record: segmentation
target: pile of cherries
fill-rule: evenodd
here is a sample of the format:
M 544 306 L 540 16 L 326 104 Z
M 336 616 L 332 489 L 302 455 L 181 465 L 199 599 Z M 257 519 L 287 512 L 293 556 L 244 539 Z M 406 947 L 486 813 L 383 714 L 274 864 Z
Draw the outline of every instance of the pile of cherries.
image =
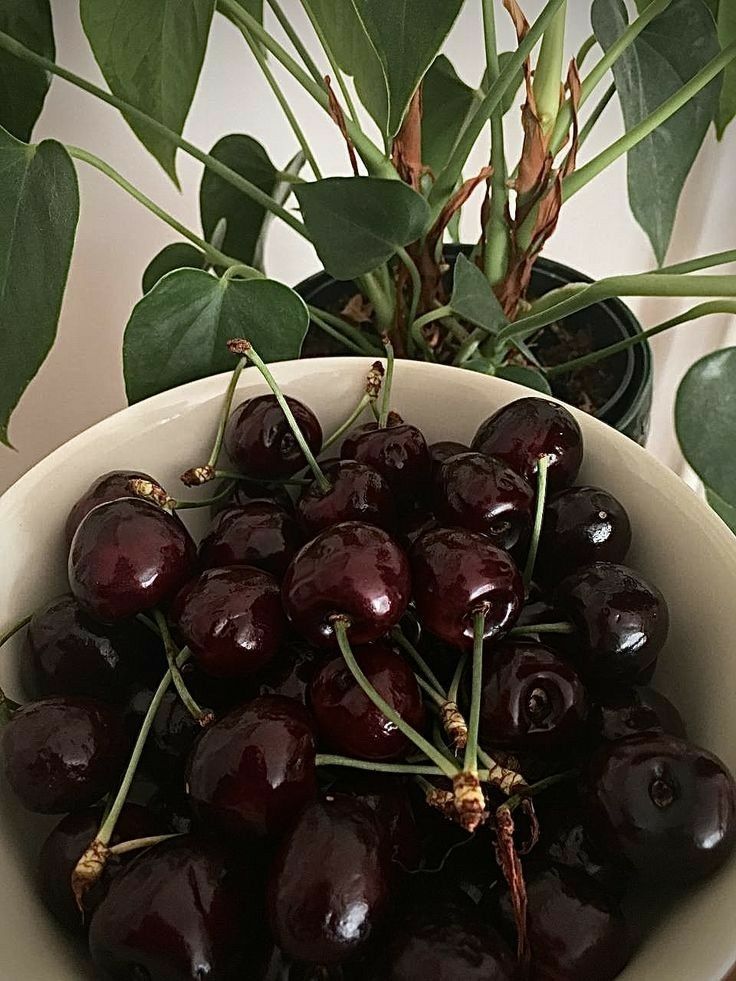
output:
M 68 514 L 69 592 L 28 617 L 21 668 L 32 701 L 20 706 L 0 695 L 1 757 L 8 782 L 26 809 L 62 817 L 41 848 L 37 879 L 41 899 L 61 924 L 86 940 L 98 977 L 120 981 L 481 981 L 606 981 L 620 973 L 641 939 L 628 908 L 651 889 L 660 908 L 677 888 L 711 874 L 727 859 L 736 839 L 736 787 L 723 762 L 689 742 L 678 710 L 650 685 L 668 634 L 668 606 L 658 589 L 625 564 L 632 533 L 625 507 L 604 489 L 575 483 L 584 456 L 580 427 L 564 406 L 533 396 L 508 404 L 482 422 L 470 446 L 450 441 L 428 445 L 420 429 L 390 411 L 390 372 L 374 364 L 363 399 L 341 429 L 325 441 L 318 418 L 304 403 L 283 395 L 247 341 L 230 345 L 242 357 L 228 391 L 210 461 L 182 476 L 189 485 L 217 480 L 215 495 L 182 505 L 148 474 L 121 470 L 99 477 Z M 230 407 L 237 376 L 249 360 L 261 370 L 273 392 Z M 207 504 L 211 525 L 197 547 L 178 512 Z M 318 462 L 315 457 L 342 439 L 341 453 Z M 371 408 L 376 419 L 354 425 Z

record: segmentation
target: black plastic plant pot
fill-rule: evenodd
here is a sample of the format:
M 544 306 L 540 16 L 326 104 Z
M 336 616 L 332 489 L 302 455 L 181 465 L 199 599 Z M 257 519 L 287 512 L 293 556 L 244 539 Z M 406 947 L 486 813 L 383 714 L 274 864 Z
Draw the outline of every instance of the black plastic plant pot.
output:
M 648 341 L 643 341 L 577 372 L 554 376 L 550 381 L 555 396 L 586 411 L 643 445 L 649 430 L 652 397 L 652 356 Z M 541 364 L 550 367 L 641 333 L 643 329 L 631 310 L 618 298 L 599 303 L 541 330 L 537 336 L 528 342 Z M 297 285 L 294 289 L 309 303 L 326 310 L 338 313 L 358 289 L 354 283 L 335 280 L 321 271 Z M 530 296 L 535 298 L 572 282 L 593 282 L 590 278 L 565 265 L 540 256 L 533 269 Z M 304 356 L 343 354 L 345 350 L 312 326 L 304 347 Z M 470 252 L 469 246 L 449 245 L 446 250 L 447 263 L 452 265 L 459 251 Z

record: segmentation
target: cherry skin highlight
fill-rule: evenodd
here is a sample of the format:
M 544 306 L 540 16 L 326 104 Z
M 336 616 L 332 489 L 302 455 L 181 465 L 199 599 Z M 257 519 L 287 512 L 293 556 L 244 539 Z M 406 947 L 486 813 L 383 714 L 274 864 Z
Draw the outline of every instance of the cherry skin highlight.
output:
M 232 412 L 225 429 L 224 444 L 228 455 L 236 467 L 246 475 L 263 480 L 289 478 L 308 464 L 297 443 L 288 421 L 274 395 L 270 394 L 249 399 L 242 403 Z M 323 438 L 320 424 L 314 412 L 295 398 L 285 397 L 287 402 L 309 447 L 315 455 L 320 452 Z

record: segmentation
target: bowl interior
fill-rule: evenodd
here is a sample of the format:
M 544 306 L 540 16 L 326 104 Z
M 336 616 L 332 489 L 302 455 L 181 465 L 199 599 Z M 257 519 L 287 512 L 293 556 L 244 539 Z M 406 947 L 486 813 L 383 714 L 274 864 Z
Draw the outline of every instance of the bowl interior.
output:
M 693 739 L 715 752 L 736 771 L 736 540 L 718 518 L 675 476 L 634 443 L 593 418 L 578 414 L 587 448 L 580 481 L 605 487 L 622 500 L 631 515 L 635 541 L 628 561 L 660 587 L 669 602 L 672 621 L 670 640 L 661 658 L 655 684 L 680 707 Z M 0 499 L 0 624 L 6 625 L 66 588 L 63 524 L 70 506 L 96 476 L 116 468 L 139 468 L 152 473 L 177 494 L 178 473 L 206 460 L 227 379 L 224 375 L 189 384 L 118 413 L 66 444 L 28 473 Z M 34 896 L 34 863 L 41 837 L 52 822 L 21 811 L 4 784 L 0 789 L 0 939 L 5 977 L 44 981 L 72 981 L 91 976 L 84 957 L 59 932 Z M 663 978 L 673 981 L 719 981 L 736 960 L 736 945 L 731 916 L 736 889 L 736 860 L 715 877 L 677 901 L 666 917 L 659 919 L 622 977 L 628 981 Z M 396 364 L 392 407 L 422 428 L 430 441 L 445 439 L 470 440 L 480 422 L 502 404 L 529 393 L 517 385 L 471 372 L 414 362 Z M 305 401 L 317 412 L 326 433 L 337 427 L 361 397 L 368 358 L 327 358 L 278 364 L 273 372 L 287 393 Z M 1 681 L 11 696 L 19 691 L 18 663 L 23 643 L 14 641 L 3 651 Z M 265 386 L 251 367 L 241 377 L 238 392 L 243 397 L 264 392 Z M 195 533 L 207 518 L 185 512 Z

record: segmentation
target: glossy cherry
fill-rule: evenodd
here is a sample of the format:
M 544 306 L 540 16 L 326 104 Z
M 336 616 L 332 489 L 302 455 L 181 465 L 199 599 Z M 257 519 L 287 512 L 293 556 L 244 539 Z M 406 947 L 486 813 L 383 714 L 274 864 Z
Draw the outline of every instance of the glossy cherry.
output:
M 59 814 L 87 807 L 101 799 L 118 781 L 127 756 L 128 744 L 119 710 L 107 704 L 80 697 L 52 696 L 25 705 L 15 713 L 2 732 L 1 748 L 6 779 L 26 808 L 40 813 Z
M 410 746 L 408 739 L 380 711 L 358 685 L 342 657 L 338 654 L 322 666 L 312 680 L 309 697 L 321 739 L 336 752 L 349 756 L 372 760 L 390 760 L 403 755 Z M 399 716 L 417 730 L 423 727 L 425 715 L 421 692 L 412 668 L 402 656 L 388 644 L 378 643 L 354 650 L 355 657 L 368 680 Z
M 70 546 L 75 533 L 81 522 L 92 509 L 100 504 L 131 496 L 129 485 L 132 479 L 141 479 L 151 483 L 163 490 L 158 482 L 150 475 L 141 471 L 129 470 L 116 470 L 101 476 L 94 481 L 72 508 L 68 516 L 65 527 L 66 547 Z
M 194 812 L 204 827 L 235 835 L 244 834 L 264 835 L 278 833 L 287 827 L 301 808 L 316 795 L 315 746 L 311 720 L 303 706 L 293 700 L 277 696 L 260 696 L 208 727 L 194 748 L 188 767 L 188 792 Z
M 260 673 L 252 680 L 257 693 L 263 695 L 279 695 L 294 699 L 302 704 L 307 705 L 309 687 L 323 657 L 324 653 L 301 641 L 293 640 L 283 646 L 275 659 Z
M 230 502 L 235 505 L 245 505 L 255 502 L 269 502 L 277 505 L 289 513 L 293 513 L 294 503 L 286 487 L 275 484 L 266 484 L 241 480 L 236 485 Z
M 474 613 L 482 608 L 486 610 L 484 638 L 489 639 L 499 636 L 513 626 L 523 605 L 524 591 L 521 575 L 508 553 L 492 544 L 485 536 L 463 529 L 442 528 L 427 533 L 418 540 L 411 553 L 413 591 L 417 612 L 424 627 L 450 645 L 464 649 L 472 649 Z
M 630 862 L 640 875 L 654 881 L 689 882 L 711 874 L 727 859 L 736 842 L 736 786 L 730 773 L 717 757 L 685 741 L 666 734 L 646 734 L 638 737 L 609 744 L 591 762 L 588 778 L 588 809 L 593 829 L 605 845 Z
M 517 400 L 502 407 L 481 424 L 471 444 L 472 449 L 503 461 L 534 486 L 539 457 L 545 455 L 549 458 L 548 483 L 550 490 L 558 490 L 571 484 L 577 476 L 583 457 L 583 441 L 580 427 L 569 411 L 560 404 L 538 397 L 528 397 Z
M 591 714 L 591 720 L 595 728 L 604 739 L 612 741 L 626 738 L 646 732 L 662 732 L 681 738 L 686 738 L 686 727 L 678 710 L 665 696 L 649 686 L 635 686 L 630 688 L 616 689 L 603 695 Z
M 215 518 L 199 547 L 199 560 L 202 568 L 211 568 L 238 565 L 254 566 L 281 578 L 291 560 L 303 543 L 303 535 L 294 517 L 278 505 L 265 500 L 254 501 L 241 505 L 231 505 L 221 511 Z
M 569 868 L 549 866 L 528 877 L 527 882 L 528 909 L 527 914 L 528 935 L 535 978 L 553 981 L 611 981 L 624 969 L 633 952 L 633 938 L 618 906 L 595 881 Z M 510 939 L 513 934 L 513 917 L 508 894 L 501 897 L 501 911 Z
M 189 712 L 174 689 L 170 688 L 164 695 L 145 743 L 141 764 L 143 769 L 162 783 L 183 783 L 184 771 L 188 755 L 195 740 L 201 731 L 200 725 Z M 132 743 L 140 730 L 141 724 L 153 698 L 154 689 L 144 685 L 133 694 L 126 709 L 125 720 Z
M 568 488 L 554 495 L 548 502 L 545 509 L 535 573 L 547 582 L 559 582 L 577 569 L 596 561 L 623 562 L 631 544 L 631 527 L 627 512 L 619 501 L 607 491 L 592 486 L 578 486 Z
M 369 807 L 378 820 L 379 826 L 387 839 L 392 860 L 403 870 L 413 870 L 417 868 L 421 859 L 420 841 L 414 812 L 406 783 L 395 775 L 374 774 L 366 771 L 353 771 L 349 775 L 345 774 L 330 785 L 330 794 L 346 794 L 356 798 Z
M 420 506 L 403 515 L 399 535 L 399 539 L 409 551 L 420 537 L 428 531 L 434 530 L 440 526 L 434 513 Z
M 449 441 L 440 441 L 429 445 L 428 449 L 432 468 L 432 474 L 436 473 L 437 471 L 445 461 L 457 455 L 469 452 L 471 448 L 467 445 L 459 442 Z
M 332 621 L 333 616 L 346 616 L 350 622 L 348 635 L 352 644 L 366 644 L 378 639 L 395 626 L 404 614 L 410 598 L 409 564 L 404 552 L 381 528 L 358 522 L 345 522 L 326 530 L 302 548 L 287 571 L 282 586 L 284 607 L 294 627 L 308 641 L 318 646 L 336 646 Z
M 342 962 L 369 940 L 385 911 L 389 890 L 389 851 L 375 815 L 360 801 L 340 794 L 308 805 L 280 846 L 270 873 L 267 892 L 268 915 L 271 931 L 278 946 L 296 960 L 323 965 Z
M 534 494 L 531 486 L 504 463 L 476 451 L 452 456 L 438 468 L 434 481 L 434 510 L 441 523 L 447 526 L 457 526 L 485 534 L 497 545 L 505 549 L 511 549 L 519 542 L 526 539 L 531 528 Z
M 104 622 L 112 622 L 130 617 L 152 608 L 169 599 L 191 575 L 196 556 L 194 543 L 178 518 L 144 499 L 125 498 L 99 505 L 88 514 L 77 529 L 70 551 L 68 572 L 72 592 L 82 608 L 91 616 Z
M 103 810 L 98 807 L 76 812 L 63 817 L 45 839 L 39 854 L 36 879 L 38 891 L 45 906 L 67 929 L 81 933 L 86 932 L 86 927 L 71 888 L 71 875 L 79 860 L 97 833 L 102 819 Z M 126 804 L 120 814 L 111 844 L 167 833 L 169 828 L 160 818 L 147 809 L 135 804 Z M 103 897 L 112 879 L 132 858 L 134 853 L 108 858 L 102 878 L 84 895 L 85 911 L 87 915 L 95 909 Z
M 540 644 L 507 642 L 493 648 L 487 655 L 484 670 L 481 709 L 481 737 L 491 746 L 500 746 L 515 750 L 544 751 L 561 748 L 576 739 L 581 733 L 587 712 L 587 700 L 584 687 L 573 666 Z
M 253 674 L 274 658 L 278 651 L 285 632 L 285 621 L 281 605 L 278 583 L 268 572 L 248 566 L 231 566 L 224 568 L 208 569 L 182 589 L 175 599 L 171 609 L 173 621 L 201 668 L 207 673 L 219 678 L 244 678 Z
M 266 480 L 290 477 L 308 464 L 297 443 L 288 421 L 274 395 L 269 394 L 249 399 L 242 403 L 232 412 L 225 429 L 224 444 L 228 455 L 237 468 L 250 477 Z M 323 435 L 319 421 L 310 408 L 294 398 L 285 398 L 310 448 L 315 455 L 321 451 Z
M 163 843 L 142 853 L 115 878 L 91 921 L 89 943 L 93 963 L 102 976 L 118 979 L 189 981 L 246 976 L 246 964 L 257 978 L 257 966 L 264 956 L 266 947 L 259 894 L 262 888 L 259 875 L 250 868 L 248 861 L 233 857 L 219 842 L 188 836 Z
M 125 700 L 129 685 L 137 678 L 153 675 L 160 677 L 166 669 L 160 642 L 145 626 L 134 620 L 103 626 L 89 617 L 70 594 L 56 599 L 34 614 L 28 627 L 25 654 L 22 664 L 24 680 L 29 690 L 40 695 L 60 694 L 83 695 L 109 701 Z
M 608 852 L 591 833 L 576 794 L 570 792 L 570 786 L 563 783 L 564 803 L 557 811 L 550 814 L 546 807 L 546 802 L 539 802 L 537 812 L 542 834 L 538 848 L 554 865 L 566 867 L 593 879 L 608 896 L 619 901 L 624 897 L 631 880 L 631 868 Z
M 404 503 L 426 494 L 429 486 L 431 463 L 426 441 L 419 428 L 403 422 L 396 414 L 391 414 L 386 428 L 379 428 L 377 423 L 367 423 L 356 428 L 343 442 L 341 453 L 342 459 L 353 459 L 372 467 L 384 477 L 399 503 Z
M 634 683 L 641 672 L 651 665 L 664 646 L 668 634 L 669 620 L 667 605 L 660 591 L 626 566 L 605 562 L 597 562 L 576 572 L 561 583 L 554 594 L 554 602 L 577 629 L 576 653 L 583 675 L 596 683 Z
M 310 538 L 326 528 L 345 521 L 360 521 L 380 527 L 392 533 L 396 525 L 396 508 L 392 494 L 387 483 L 378 471 L 372 467 L 354 460 L 327 460 L 319 465 L 331 485 L 330 491 L 322 491 L 316 481 L 308 486 L 297 502 L 296 511 L 303 528 Z

